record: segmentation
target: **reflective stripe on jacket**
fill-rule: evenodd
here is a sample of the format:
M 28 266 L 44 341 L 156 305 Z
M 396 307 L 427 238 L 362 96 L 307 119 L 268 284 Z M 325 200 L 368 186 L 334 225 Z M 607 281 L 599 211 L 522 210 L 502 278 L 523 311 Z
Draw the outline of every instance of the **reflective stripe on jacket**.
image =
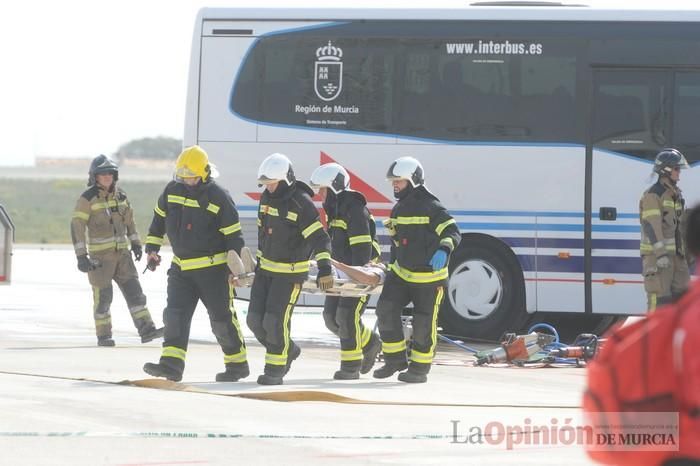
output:
M 392 259 L 391 270 L 398 276 L 407 282 L 418 283 L 431 283 L 446 279 L 448 275 L 447 266 L 434 272 L 429 262 L 438 249 L 443 249 L 449 254 L 456 248 L 461 240 L 461 236 L 456 222 L 442 205 L 438 199 L 423 186 L 413 189 L 403 198 L 399 200 L 392 210 L 389 221 L 392 243 Z
M 685 248 L 681 225 L 685 207 L 685 203 L 680 189 L 666 177 L 660 177 L 659 181 L 644 192 L 640 200 L 639 209 L 641 232 L 640 252 L 642 256 L 651 255 L 658 257 L 668 254 L 674 254 L 685 255 Z
M 179 266 L 183 271 L 218 265 L 225 263 L 225 252 L 232 249 L 239 254 L 244 243 L 238 213 L 228 192 L 212 181 L 202 184 L 192 190 L 181 183 L 173 181 L 167 185 L 156 204 L 152 221 L 146 241 L 146 252 L 158 252 L 164 240 L 164 235 L 168 235 L 175 256 L 173 263 Z
M 317 210 L 311 198 L 313 191 L 304 182 L 296 181 L 290 188 L 283 183 L 279 184 L 276 192 L 272 194 L 265 190 L 261 196 L 258 212 L 258 248 L 259 270 L 268 275 L 282 277 L 295 282 L 303 281 L 308 275 L 309 266 L 308 261 L 312 258 L 318 261 L 319 270 L 326 268 L 330 269 L 330 239 L 323 227 Z
M 326 199 L 324 206 L 328 219 L 328 233 L 331 239 L 331 246 L 332 256 L 335 260 L 349 265 L 362 266 L 373 260 L 378 260 L 381 253 L 376 236 L 376 227 L 374 218 L 366 207 L 366 200 L 361 193 L 354 191 L 344 191 L 337 195 Z
M 124 191 L 116 187 L 110 192 L 93 185 L 80 196 L 74 209 L 71 222 L 71 235 L 76 255 L 92 254 L 123 249 L 129 249 L 131 243 L 140 243 L 133 216 L 133 211 Z

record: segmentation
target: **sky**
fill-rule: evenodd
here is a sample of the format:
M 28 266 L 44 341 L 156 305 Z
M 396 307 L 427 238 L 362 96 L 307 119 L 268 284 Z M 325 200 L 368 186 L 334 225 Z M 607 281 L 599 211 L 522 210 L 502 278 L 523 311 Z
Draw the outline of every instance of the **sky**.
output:
M 33 163 L 35 157 L 90 157 L 102 153 L 114 153 L 121 144 L 137 138 L 163 135 L 182 139 L 187 76 L 193 28 L 197 11 L 204 6 L 223 6 L 232 2 L 209 0 L 142 0 L 98 1 L 64 0 L 59 1 L 11 0 L 0 5 L 0 133 L 4 136 L 0 148 L 0 165 L 21 165 Z
M 60 0 L 9 0 L 0 4 L 0 133 L 0 166 L 33 164 L 37 157 L 93 157 L 101 153 L 113 154 L 121 144 L 137 138 L 163 136 L 181 139 L 183 134 L 187 77 L 195 16 L 201 7 L 241 6 L 250 7 L 259 4 L 234 0 Z M 563 0 L 574 3 L 595 2 L 637 7 L 659 5 L 658 0 Z M 330 5 L 327 1 L 300 0 L 292 1 L 264 2 L 268 6 L 303 6 Z M 406 6 L 406 1 L 354 0 L 345 5 Z M 698 8 L 696 0 L 687 0 L 684 4 Z

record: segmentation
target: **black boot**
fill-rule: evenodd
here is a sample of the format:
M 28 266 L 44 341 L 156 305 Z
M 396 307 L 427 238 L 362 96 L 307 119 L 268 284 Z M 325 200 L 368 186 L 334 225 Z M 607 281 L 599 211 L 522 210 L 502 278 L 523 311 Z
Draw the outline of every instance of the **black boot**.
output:
M 342 369 L 335 372 L 333 378 L 336 380 L 355 380 L 359 379 L 360 373 L 359 371 L 354 371 L 342 370 Z
M 413 371 L 409 367 L 409 370 L 398 375 L 398 380 L 403 382 L 410 383 L 423 383 L 427 382 L 427 374 L 417 372 Z
M 408 364 L 406 361 L 402 361 L 399 363 L 391 363 L 387 362 L 385 365 L 380 368 L 375 370 L 373 373 L 374 378 L 382 379 L 387 378 L 393 375 L 394 373 L 402 371 L 408 368 Z
M 160 363 L 146 363 L 143 367 L 144 372 L 155 377 L 162 377 L 172 381 L 179 382 L 182 380 L 182 372 L 176 369 Z
M 360 374 L 365 374 L 369 372 L 375 364 L 377 356 L 382 348 L 382 344 L 380 339 L 377 335 L 373 333 L 369 342 L 363 350 L 363 355 L 362 364 L 360 370 Z
M 164 327 L 157 329 L 153 326 L 144 331 L 141 335 L 141 343 L 146 343 L 158 338 L 162 338 L 164 334 Z
M 279 376 L 272 376 L 267 374 L 263 374 L 258 377 L 257 382 L 260 385 L 282 385 L 283 383 L 283 377 Z
M 235 382 L 243 378 L 247 377 L 250 373 L 248 363 L 238 363 L 226 366 L 226 371 L 216 374 L 215 380 L 218 382 Z
M 301 353 L 301 349 L 297 346 L 295 344 L 291 344 L 291 350 L 290 348 L 284 374 L 285 376 L 288 373 L 294 360 L 295 360 L 299 357 Z M 259 380 L 258 383 L 260 383 Z
M 113 347 L 115 346 L 115 342 L 112 338 L 111 336 L 98 336 L 98 343 L 97 341 L 98 346 L 105 347 Z

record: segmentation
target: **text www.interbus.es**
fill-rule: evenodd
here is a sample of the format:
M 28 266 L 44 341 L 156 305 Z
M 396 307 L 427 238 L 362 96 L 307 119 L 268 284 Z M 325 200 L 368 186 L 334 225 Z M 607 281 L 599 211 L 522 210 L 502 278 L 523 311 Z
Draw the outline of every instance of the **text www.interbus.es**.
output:
M 464 42 L 446 43 L 446 51 L 448 55 L 541 55 L 543 52 L 543 47 L 541 43 L 523 43 L 511 42 L 507 40 L 502 42 L 477 40 L 472 42 Z

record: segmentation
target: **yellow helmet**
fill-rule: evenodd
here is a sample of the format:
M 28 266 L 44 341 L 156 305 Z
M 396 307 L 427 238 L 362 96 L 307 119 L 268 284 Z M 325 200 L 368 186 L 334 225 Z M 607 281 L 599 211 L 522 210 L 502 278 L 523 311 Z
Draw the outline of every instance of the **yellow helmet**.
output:
M 184 178 L 201 178 L 202 182 L 207 182 L 210 175 L 211 169 L 207 153 L 198 145 L 194 145 L 184 149 L 177 159 L 174 179 L 179 182 L 182 182 Z

